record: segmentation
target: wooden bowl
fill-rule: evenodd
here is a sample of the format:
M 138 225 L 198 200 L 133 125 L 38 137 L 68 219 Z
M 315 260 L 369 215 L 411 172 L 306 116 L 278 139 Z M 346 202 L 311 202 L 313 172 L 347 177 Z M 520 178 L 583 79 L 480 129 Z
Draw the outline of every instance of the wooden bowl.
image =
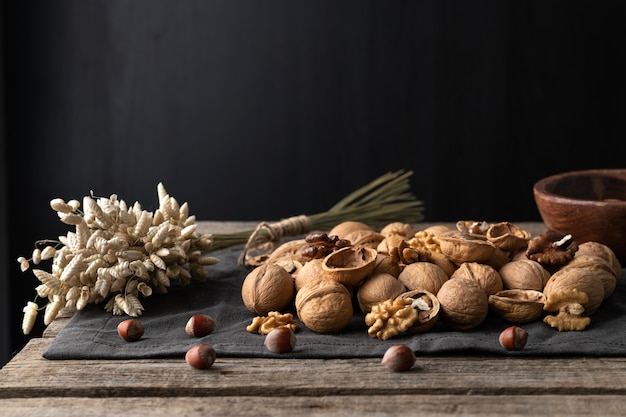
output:
M 612 249 L 622 264 L 626 264 L 626 169 L 595 169 L 560 173 L 540 180 L 535 184 L 533 189 L 535 201 L 541 217 L 548 228 L 571 235 L 578 244 L 588 241 L 595 241 L 606 245 Z

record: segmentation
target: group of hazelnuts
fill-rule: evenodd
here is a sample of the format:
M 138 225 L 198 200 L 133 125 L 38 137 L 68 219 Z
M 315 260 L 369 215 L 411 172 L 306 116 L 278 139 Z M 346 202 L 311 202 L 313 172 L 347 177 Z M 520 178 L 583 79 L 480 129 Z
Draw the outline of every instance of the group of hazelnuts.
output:
M 412 349 L 404 344 L 394 344 L 386 350 L 382 358 L 381 363 L 394 372 L 402 372 L 410 370 L 416 362 L 416 356 Z M 282 326 L 274 329 L 265 336 L 264 346 L 273 353 L 289 353 L 296 347 L 296 335 L 289 326 Z M 185 360 L 188 365 L 194 368 L 203 370 L 211 368 L 215 361 L 217 356 L 216 352 L 212 345 L 205 343 L 198 343 L 186 351 Z M 191 337 L 203 337 L 212 333 L 216 327 L 216 323 L 211 316 L 201 314 L 191 316 L 185 327 L 185 332 Z M 528 334 L 523 328 L 516 326 L 509 326 L 499 335 L 499 342 L 506 350 L 521 350 L 526 345 Z M 128 342 L 134 342 L 142 338 L 145 329 L 139 320 L 133 318 L 121 321 L 116 328 L 120 337 Z
M 198 343 L 192 347 L 186 352 L 185 357 L 187 364 L 196 369 L 208 369 L 212 366 L 216 359 L 216 352 L 212 345 L 205 343 Z M 212 333 L 216 327 L 216 322 L 212 317 L 202 314 L 197 314 L 190 317 L 185 326 L 185 332 L 191 337 L 203 337 Z M 124 340 L 128 342 L 134 342 L 140 340 L 144 334 L 144 327 L 138 319 L 131 318 L 122 321 L 118 324 L 117 329 L 118 335 Z

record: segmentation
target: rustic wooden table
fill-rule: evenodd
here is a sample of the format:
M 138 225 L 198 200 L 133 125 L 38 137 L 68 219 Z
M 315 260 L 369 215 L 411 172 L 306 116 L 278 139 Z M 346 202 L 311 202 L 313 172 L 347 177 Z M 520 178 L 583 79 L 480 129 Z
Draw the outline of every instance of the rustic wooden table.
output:
M 0 372 L 0 416 L 105 416 L 115 415 L 156 417 L 177 415 L 192 416 L 225 415 L 257 416 L 268 415 L 282 416 L 371 415 L 490 415 L 523 416 L 538 415 L 563 416 L 582 415 L 589 416 L 624 415 L 626 408 L 626 357 L 586 358 L 541 357 L 523 358 L 479 356 L 419 356 L 415 367 L 409 372 L 393 373 L 382 366 L 379 359 L 344 359 L 338 360 L 295 359 L 219 358 L 209 371 L 191 369 L 182 358 L 143 360 L 77 360 L 53 361 L 42 358 L 42 353 L 71 316 L 71 310 L 65 312 L 46 329 L 42 337 L 32 339 Z M 249 224 L 202 222 L 208 230 L 233 230 Z M 542 224 L 519 224 L 535 234 L 543 231 Z

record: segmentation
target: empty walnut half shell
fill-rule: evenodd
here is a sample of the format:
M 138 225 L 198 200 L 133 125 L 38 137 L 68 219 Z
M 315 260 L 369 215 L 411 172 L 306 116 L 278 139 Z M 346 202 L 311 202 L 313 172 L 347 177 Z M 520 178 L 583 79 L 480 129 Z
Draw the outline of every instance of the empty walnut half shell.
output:
M 499 316 L 510 322 L 519 323 L 525 323 L 533 321 L 539 318 L 542 314 L 546 297 L 542 292 L 534 290 L 512 289 L 510 290 L 503 290 L 489 296 L 489 306 L 492 311 Z
M 328 278 L 337 282 L 350 286 L 356 286 L 368 275 L 373 271 L 376 266 L 377 252 L 375 249 L 368 247 L 345 247 L 335 251 L 327 256 L 322 263 L 322 268 Z
M 502 250 L 509 252 L 513 252 L 518 250 L 527 246 L 528 241 L 531 237 L 530 233 L 514 224 L 507 222 L 500 222 L 490 226 L 486 233 L 486 237 L 493 245 Z
M 461 264 L 465 262 L 476 262 L 483 263 L 490 259 L 495 251 L 495 246 L 483 237 L 478 235 L 460 232 L 450 232 L 439 236 L 439 243 L 441 252 L 457 264 Z
M 435 325 L 438 319 L 440 310 L 440 303 L 436 296 L 432 293 L 423 289 L 418 289 L 406 292 L 399 296 L 403 298 L 411 298 L 413 301 L 410 307 L 418 310 L 418 319 L 407 331 L 411 333 L 424 333 L 432 329 Z

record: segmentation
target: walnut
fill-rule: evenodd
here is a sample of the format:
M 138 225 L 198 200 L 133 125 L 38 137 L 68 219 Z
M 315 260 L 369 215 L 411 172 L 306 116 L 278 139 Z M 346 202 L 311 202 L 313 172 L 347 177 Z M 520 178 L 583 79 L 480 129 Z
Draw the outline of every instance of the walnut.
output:
M 490 224 L 485 221 L 465 220 L 461 220 L 456 222 L 456 229 L 464 233 L 479 235 L 486 235 L 488 228 L 489 230 Z
M 507 290 L 503 290 L 489 296 L 488 300 L 490 309 L 497 315 L 510 322 L 519 323 L 524 323 L 533 321 L 537 319 L 542 315 L 545 301 L 545 296 L 541 291 L 518 289 L 511 289 Z
M 600 257 L 604 259 L 611 265 L 614 270 L 616 277 L 620 278 L 622 274 L 622 267 L 620 262 L 615 253 L 611 248 L 604 244 L 597 242 L 592 241 L 589 241 L 579 244 L 579 248 L 575 255 L 575 257 L 579 255 L 589 255 L 596 256 Z
M 550 272 L 537 262 L 529 259 L 522 259 L 512 261 L 504 265 L 499 269 L 499 273 L 503 282 L 504 288 L 509 289 L 524 289 L 542 291 L 546 283 L 550 277 Z
M 338 249 L 351 246 L 351 242 L 346 239 L 339 239 L 339 237 L 335 235 L 328 236 L 328 234 L 321 232 L 311 233 L 306 236 L 304 240 L 306 245 L 301 251 L 301 255 L 304 259 L 304 261 L 319 258 L 323 258 Z
M 294 275 L 295 288 L 298 292 L 307 282 L 322 279 L 325 277 L 325 273 L 322 267 L 323 259 L 313 259 L 306 262 Z
M 448 276 L 440 266 L 429 262 L 416 262 L 405 266 L 402 272 L 399 274 L 398 279 L 408 290 L 424 289 L 436 295 L 444 282 L 448 280 Z
M 431 252 L 437 252 L 441 253 L 438 236 L 442 233 L 446 233 L 450 230 L 447 228 L 441 231 L 435 230 L 431 233 L 426 230 L 433 230 L 431 228 L 421 231 L 416 232 L 413 237 L 409 238 L 407 241 L 408 245 L 413 248 L 427 250 Z
M 382 253 L 377 253 L 376 265 L 371 274 L 382 273 L 387 273 L 397 278 L 403 268 L 400 264 L 392 259 L 389 255 Z
M 246 326 L 246 331 L 254 333 L 257 332 L 263 335 L 267 335 L 271 331 L 278 327 L 287 326 L 294 332 L 297 330 L 298 326 L 294 319 L 293 314 L 289 313 L 282 314 L 277 311 L 271 311 L 265 316 L 258 316 L 253 319 L 250 325 Z
M 467 262 L 460 265 L 458 269 L 451 275 L 450 279 L 457 278 L 469 279 L 477 283 L 485 292 L 487 296 L 494 294 L 503 289 L 503 282 L 497 270 L 488 265 L 475 262 Z
M 368 276 L 357 289 L 357 300 L 360 308 L 364 313 L 368 313 L 373 305 L 380 303 L 388 299 L 394 298 L 405 292 L 406 290 L 405 286 L 395 277 L 387 273 L 379 273 Z
M 425 261 L 432 263 L 438 266 L 445 272 L 449 278 L 459 266 L 451 260 L 440 252 L 430 252 L 429 255 Z
M 328 233 L 330 235 L 334 235 L 340 238 L 346 238 L 346 235 L 355 231 L 361 230 L 370 231 L 374 231 L 374 229 L 368 225 L 362 222 L 356 221 L 344 221 L 334 226 Z
M 496 247 L 504 251 L 513 252 L 526 247 L 531 236 L 531 234 L 527 231 L 514 224 L 507 222 L 500 222 L 490 226 L 486 232 L 487 239 Z
M 457 264 L 461 264 L 465 262 L 476 262 L 483 263 L 489 260 L 495 252 L 495 248 L 484 236 L 456 231 L 447 233 L 439 236 L 439 243 L 442 253 L 448 257 Z
M 529 240 L 525 255 L 530 259 L 538 262 L 551 273 L 572 260 L 575 254 L 578 249 L 578 245 L 570 234 L 565 234 L 552 230 L 547 231 Z
M 406 239 L 411 238 L 415 233 L 413 225 L 407 223 L 397 222 L 393 222 L 386 225 L 380 230 L 380 234 L 385 237 L 393 235 L 399 235 Z
M 352 232 L 345 235 L 344 239 L 349 240 L 353 246 L 358 247 L 368 247 L 374 249 L 378 248 L 377 247 L 384 238 L 384 236 L 374 231 L 361 230 L 357 230 Z
M 602 302 L 604 298 L 604 288 L 602 282 L 595 276 L 594 272 L 581 268 L 572 267 L 560 270 L 554 273 L 547 282 L 543 291 L 546 296 L 546 303 L 544 307 L 545 311 L 558 311 L 564 303 L 569 301 L 581 304 L 585 310 L 585 315 L 590 315 L 595 312 Z M 588 300 L 581 301 L 578 297 L 577 293 L 584 293 Z M 573 296 L 577 296 L 570 300 L 566 297 Z
M 352 295 L 348 289 L 342 284 L 333 280 L 323 279 L 307 282 L 297 293 L 295 299 L 295 306 L 298 317 L 303 324 L 312 331 L 319 333 L 334 333 L 338 332 L 348 325 L 353 315 Z
M 376 266 L 377 253 L 375 249 L 368 247 L 344 247 L 333 252 L 324 258 L 322 264 L 322 268 L 328 278 L 343 284 L 351 286 L 356 286 L 367 276 L 373 271 Z
M 400 333 L 405 332 L 419 319 L 419 311 L 411 307 L 414 299 L 401 297 L 397 297 L 372 306 L 371 311 L 365 315 L 365 323 L 368 327 L 368 333 L 371 337 L 375 337 L 382 340 L 386 340 Z
M 577 252 L 573 260 L 561 268 L 561 270 L 569 268 L 580 268 L 588 270 L 594 273 L 595 276 L 602 282 L 604 289 L 604 300 L 614 293 L 617 283 L 617 277 L 614 270 L 610 263 L 602 258 L 597 256 L 587 255 L 582 255 Z M 621 278 L 621 271 L 619 276 Z
M 430 251 L 424 249 L 420 249 L 409 246 L 409 244 L 405 239 L 405 238 L 399 235 L 392 235 L 387 237 L 379 243 L 378 247 L 376 248 L 378 253 L 383 253 L 388 255 L 401 266 L 416 262 L 426 260 L 430 258 Z
M 260 315 L 265 315 L 272 310 L 280 311 L 286 308 L 292 302 L 295 291 L 293 279 L 291 275 L 285 269 L 278 265 L 265 263 L 255 268 L 245 277 L 241 291 L 244 304 L 250 311 Z
M 411 333 L 424 333 L 432 329 L 435 325 L 438 319 L 440 310 L 440 302 L 434 294 L 428 291 L 421 289 L 415 290 L 403 293 L 398 297 L 409 298 L 413 300 L 411 307 L 418 311 L 418 319 L 407 331 Z
M 265 263 L 274 264 L 280 264 L 286 261 L 297 261 L 302 264 L 308 259 L 302 253 L 304 249 L 308 247 L 307 242 L 303 239 L 297 239 L 285 242 L 276 248 L 268 257 Z
M 489 307 L 488 302 L 488 297 L 482 288 L 476 283 L 470 280 L 459 278 L 451 278 L 446 281 L 436 295 L 441 305 L 440 318 L 443 323 L 451 329 L 462 331 L 469 330 L 481 324 L 487 316 Z
M 590 317 L 581 316 L 585 309 L 581 304 L 575 303 L 565 305 L 561 308 L 556 316 L 549 315 L 544 318 L 544 322 L 549 325 L 558 329 L 558 331 L 582 331 L 589 325 L 591 321 Z

